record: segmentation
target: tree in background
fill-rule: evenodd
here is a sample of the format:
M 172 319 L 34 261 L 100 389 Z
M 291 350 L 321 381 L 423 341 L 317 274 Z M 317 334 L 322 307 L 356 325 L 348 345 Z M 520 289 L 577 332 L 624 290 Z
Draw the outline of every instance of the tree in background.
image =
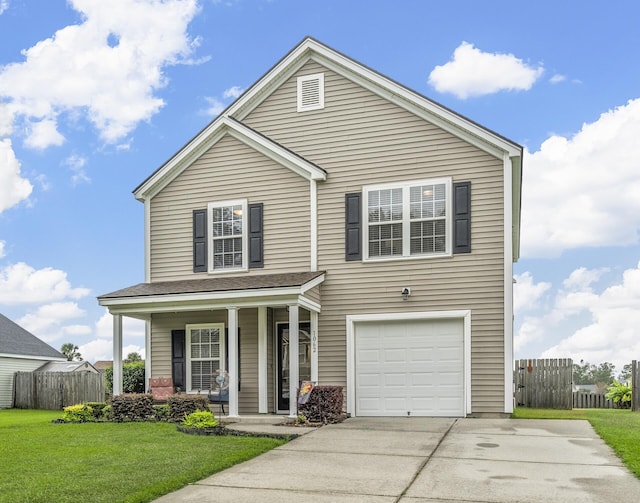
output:
M 628 381 L 631 379 L 632 375 L 632 363 L 629 363 L 624 365 L 619 377 L 621 381 Z
M 66 343 L 61 346 L 60 352 L 64 354 L 68 361 L 81 361 L 82 357 L 78 350 L 78 346 L 71 343 Z
M 603 391 L 614 382 L 615 376 L 615 365 L 609 362 L 606 362 L 595 365 L 581 360 L 579 364 L 573 364 L 573 383 L 586 385 L 588 384 L 597 386 L 599 391 Z
M 140 354 L 136 352 L 132 352 L 127 355 L 127 356 L 124 361 L 125 363 L 129 363 L 138 362 L 142 361 L 142 358 Z

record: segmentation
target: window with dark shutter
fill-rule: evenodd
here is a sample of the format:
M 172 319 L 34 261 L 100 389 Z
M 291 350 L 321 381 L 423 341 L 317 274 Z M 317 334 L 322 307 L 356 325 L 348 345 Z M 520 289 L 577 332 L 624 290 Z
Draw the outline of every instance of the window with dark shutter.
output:
M 207 271 L 207 209 L 193 210 L 193 271 L 194 273 Z
M 453 184 L 453 202 L 454 206 L 453 211 L 453 253 L 471 253 L 471 182 L 459 182 Z
M 362 259 L 362 221 L 361 198 L 361 193 L 351 193 L 345 195 L 345 261 L 356 261 Z
M 263 203 L 257 203 L 248 205 L 249 219 L 248 223 L 249 253 L 249 268 L 260 268 L 264 267 L 264 262 L 263 251 L 264 247 L 263 230 Z

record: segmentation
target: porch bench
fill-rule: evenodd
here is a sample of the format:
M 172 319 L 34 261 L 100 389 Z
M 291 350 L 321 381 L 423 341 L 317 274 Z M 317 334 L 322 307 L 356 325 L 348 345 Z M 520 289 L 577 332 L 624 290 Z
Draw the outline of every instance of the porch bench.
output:
M 208 395 L 208 399 L 211 404 L 219 404 L 221 408 L 222 414 L 225 414 L 224 404 L 229 404 L 229 390 L 227 389 L 217 391 L 209 390 Z

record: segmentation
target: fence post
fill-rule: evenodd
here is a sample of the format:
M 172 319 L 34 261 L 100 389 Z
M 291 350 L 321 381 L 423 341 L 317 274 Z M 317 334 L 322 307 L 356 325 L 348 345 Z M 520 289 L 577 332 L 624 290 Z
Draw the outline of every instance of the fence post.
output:
M 640 411 L 640 386 L 638 385 L 640 376 L 639 375 L 639 369 L 637 364 L 637 360 L 632 360 L 632 373 L 631 378 L 632 392 L 631 403 L 633 412 L 637 412 Z

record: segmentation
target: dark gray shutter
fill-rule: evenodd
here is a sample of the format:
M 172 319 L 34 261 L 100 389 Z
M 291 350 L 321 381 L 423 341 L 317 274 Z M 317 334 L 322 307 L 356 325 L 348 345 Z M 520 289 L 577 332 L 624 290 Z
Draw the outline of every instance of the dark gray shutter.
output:
M 350 193 L 345 195 L 345 261 L 356 261 L 362 259 L 362 228 L 361 193 Z
M 186 391 L 186 371 L 185 348 L 185 330 L 171 330 L 172 346 L 172 376 L 174 389 L 181 391 Z
M 453 184 L 453 253 L 471 253 L 471 182 L 460 182 Z
M 208 268 L 207 267 L 207 210 L 205 209 L 193 211 L 193 272 L 206 272 Z
M 249 268 L 260 268 L 264 267 L 263 249 L 264 245 L 263 234 L 263 203 L 257 203 L 248 205 L 248 214 L 249 212 L 248 225 L 249 253 Z

